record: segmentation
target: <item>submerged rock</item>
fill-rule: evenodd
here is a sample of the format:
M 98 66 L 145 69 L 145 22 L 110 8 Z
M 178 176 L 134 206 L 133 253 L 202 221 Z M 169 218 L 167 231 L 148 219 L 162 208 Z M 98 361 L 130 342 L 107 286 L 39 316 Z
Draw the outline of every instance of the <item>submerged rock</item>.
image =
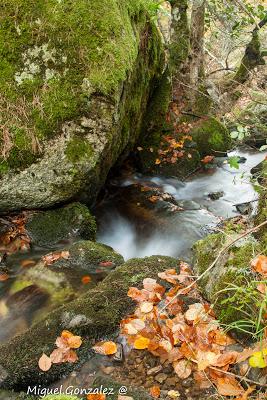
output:
M 155 85 L 162 75 L 165 62 L 162 40 L 157 28 L 149 16 L 147 2 L 143 0 L 118 1 L 112 0 L 86 0 L 54 1 L 45 3 L 21 2 L 19 10 L 14 2 L 5 2 L 1 10 L 0 40 L 3 45 L 0 50 L 0 58 L 5 60 L 0 72 L 1 114 L 5 127 L 5 134 L 0 132 L 1 140 L 5 141 L 5 154 L 0 159 L 0 208 L 2 212 L 11 210 L 47 208 L 77 198 L 93 202 L 109 171 L 121 154 L 132 148 L 139 134 L 147 103 Z M 19 23 L 12 19 L 16 13 Z
M 29 214 L 25 227 L 27 232 L 30 237 L 33 244 L 39 246 L 51 246 L 56 244 L 63 240 L 67 240 L 75 237 L 79 237 L 85 239 L 94 240 L 96 232 L 96 223 L 94 218 L 86 206 L 79 203 L 72 203 L 70 205 L 51 210 L 36 212 Z
M 47 384 L 57 379 L 65 373 L 70 372 L 78 364 L 56 364 L 47 372 L 40 371 L 38 367 L 38 360 L 44 351 L 48 355 L 54 348 L 55 339 L 63 329 L 68 329 L 83 337 L 83 344 L 78 352 L 80 362 L 85 361 L 90 355 L 89 350 L 94 340 L 101 337 L 107 337 L 116 331 L 122 318 L 134 310 L 135 304 L 127 295 L 129 286 L 141 286 L 145 277 L 156 278 L 158 273 L 169 268 L 177 268 L 177 260 L 170 257 L 160 256 L 155 256 L 142 259 L 133 259 L 113 270 L 99 285 L 82 295 L 77 299 L 63 306 L 52 312 L 41 321 L 32 326 L 28 331 L 12 339 L 9 343 L 0 346 L 0 368 L 3 372 L 0 382 L 0 387 L 11 388 L 21 388 L 36 384 Z

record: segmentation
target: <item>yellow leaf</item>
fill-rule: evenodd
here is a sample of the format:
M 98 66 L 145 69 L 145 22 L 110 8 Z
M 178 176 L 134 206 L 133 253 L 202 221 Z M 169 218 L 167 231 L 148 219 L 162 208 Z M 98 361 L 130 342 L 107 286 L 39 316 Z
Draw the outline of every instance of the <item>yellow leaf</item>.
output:
M 146 349 L 148 346 L 150 342 L 151 341 L 147 338 L 141 336 L 135 340 L 134 343 L 134 348 L 139 350 Z
M 256 368 L 265 368 L 267 365 L 266 359 L 267 353 L 267 349 L 262 349 L 264 350 L 256 352 L 250 357 L 249 362 L 250 366 Z

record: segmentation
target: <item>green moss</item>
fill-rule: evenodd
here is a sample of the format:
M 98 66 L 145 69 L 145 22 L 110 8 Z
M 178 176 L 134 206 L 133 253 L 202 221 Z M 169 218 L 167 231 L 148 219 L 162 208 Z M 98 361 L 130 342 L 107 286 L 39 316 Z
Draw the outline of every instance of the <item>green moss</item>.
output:
M 191 132 L 193 139 L 197 144 L 197 148 L 203 157 L 205 155 L 217 154 L 217 152 L 225 152 L 230 149 L 231 145 L 231 140 L 229 132 L 223 124 L 213 117 L 202 119 L 195 124 Z
M 10 168 L 21 168 L 35 161 L 37 149 L 30 151 L 32 138 L 37 138 L 41 142 L 56 135 L 64 122 L 86 115 L 90 108 L 90 96 L 94 93 L 108 95 L 112 103 L 117 103 L 121 93 L 121 84 L 129 77 L 140 50 L 140 42 L 143 46 L 146 39 L 141 36 L 149 17 L 147 11 L 151 1 L 139 0 L 120 1 L 112 0 L 86 0 L 46 1 L 2 0 L 0 7 L 0 59 L 1 117 L 5 123 L 5 128 L 11 132 L 13 125 L 19 131 L 24 131 L 24 138 L 12 138 L 13 143 L 9 158 L 0 161 L 0 172 L 4 173 Z M 77 143 L 72 143 L 67 151 L 72 160 L 78 160 L 80 152 L 84 157 L 92 151 L 79 139 Z M 152 40 L 147 46 L 153 46 L 154 60 L 157 60 L 162 47 Z M 140 95 L 135 98 L 131 113 L 138 110 L 141 104 Z M 0 132 L 0 138 L 5 136 Z M 148 49 L 151 55 L 152 49 Z
M 32 242 L 36 245 L 43 246 L 50 246 L 68 238 L 76 232 L 75 234 L 85 239 L 95 240 L 96 230 L 96 223 L 94 218 L 86 206 L 79 203 L 73 203 L 68 206 L 42 212 L 34 213 L 30 215 L 26 223 L 26 229 L 31 238 Z
M 86 157 L 90 158 L 92 156 L 93 152 L 92 146 L 87 142 L 81 138 L 77 137 L 76 137 L 68 143 L 65 153 L 69 159 L 71 161 L 74 163 L 78 162 L 82 159 Z
M 56 380 L 79 365 L 67 363 L 55 365 L 47 372 L 41 372 L 38 367 L 38 360 L 43 351 L 49 355 L 54 348 L 55 339 L 63 329 L 69 329 L 73 332 L 83 337 L 83 344 L 78 351 L 79 363 L 87 360 L 90 355 L 89 349 L 97 338 L 104 337 L 110 337 L 117 329 L 122 318 L 133 311 L 135 304 L 127 295 L 128 289 L 132 284 L 131 279 L 138 274 L 141 278 L 135 284 L 140 288 L 144 277 L 157 278 L 157 273 L 170 268 L 177 268 L 177 260 L 166 256 L 155 256 L 142 259 L 133 259 L 115 269 L 95 288 L 82 295 L 77 299 L 50 313 L 46 319 L 33 325 L 30 330 L 13 338 L 9 343 L 0 346 L 0 365 L 7 374 L 5 381 L 1 383 L 4 388 L 21 388 L 36 384 L 45 385 Z

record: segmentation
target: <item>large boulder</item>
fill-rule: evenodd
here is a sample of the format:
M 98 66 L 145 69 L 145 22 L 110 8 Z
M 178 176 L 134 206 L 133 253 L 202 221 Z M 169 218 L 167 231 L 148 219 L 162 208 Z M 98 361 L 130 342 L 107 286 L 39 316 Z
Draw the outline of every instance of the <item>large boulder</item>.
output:
M 25 228 L 31 240 L 31 243 L 38 246 L 50 247 L 55 245 L 62 241 L 79 237 L 84 239 L 93 240 L 95 239 L 96 231 L 96 225 L 95 218 L 90 213 L 90 212 L 86 206 L 79 203 L 72 203 L 64 207 L 61 207 L 51 210 L 32 212 L 26 215 L 26 221 Z
M 5 0 L 1 3 L 0 38 L 0 98 L 1 118 L 0 141 L 1 145 L 0 168 L 0 211 L 36 208 L 45 208 L 77 198 L 90 202 L 95 198 L 111 167 L 122 153 L 133 146 L 139 134 L 148 99 L 151 95 L 153 88 L 163 71 L 165 59 L 161 38 L 147 11 L 147 2 L 143 0 L 108 0 L 28 1 L 10 2 Z
M 160 256 L 154 256 L 141 259 L 133 259 L 118 267 L 113 271 L 99 284 L 93 289 L 88 291 L 75 300 L 53 311 L 45 318 L 34 325 L 27 331 L 15 337 L 6 344 L 0 346 L 0 387 L 20 389 L 36 384 L 45 385 L 57 379 L 80 364 L 56 364 L 47 372 L 42 372 L 38 367 L 38 360 L 43 352 L 50 354 L 54 348 L 55 339 L 61 333 L 63 329 L 67 329 L 83 337 L 83 344 L 78 352 L 80 362 L 87 360 L 90 356 L 90 349 L 95 339 L 112 335 L 117 329 L 122 318 L 135 309 L 135 303 L 126 295 L 130 286 L 141 286 L 145 277 L 156 278 L 158 273 L 169 268 L 177 268 L 177 260 L 170 257 Z

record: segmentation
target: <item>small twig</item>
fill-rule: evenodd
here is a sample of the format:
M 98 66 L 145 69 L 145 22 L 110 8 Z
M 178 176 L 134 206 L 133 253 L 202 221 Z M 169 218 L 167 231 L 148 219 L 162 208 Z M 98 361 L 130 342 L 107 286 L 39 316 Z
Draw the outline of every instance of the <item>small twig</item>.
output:
M 227 375 L 232 376 L 239 379 L 255 385 L 267 388 L 267 384 L 261 384 L 261 383 L 250 379 L 240 375 L 227 371 L 222 370 L 216 367 L 211 366 L 207 367 L 211 369 Z
M 223 254 L 235 243 L 241 239 L 245 237 L 251 233 L 256 231 L 261 228 L 267 224 L 267 220 L 265 220 L 265 221 L 255 227 L 252 228 L 239 236 L 227 245 L 221 249 L 217 256 L 210 266 L 194 281 L 186 287 L 180 290 L 182 291 L 186 291 L 187 293 L 188 289 L 190 289 L 200 280 L 207 274 L 209 273 Z M 159 312 L 161 312 L 167 308 L 180 294 L 179 291 L 172 299 L 169 303 L 164 306 Z

